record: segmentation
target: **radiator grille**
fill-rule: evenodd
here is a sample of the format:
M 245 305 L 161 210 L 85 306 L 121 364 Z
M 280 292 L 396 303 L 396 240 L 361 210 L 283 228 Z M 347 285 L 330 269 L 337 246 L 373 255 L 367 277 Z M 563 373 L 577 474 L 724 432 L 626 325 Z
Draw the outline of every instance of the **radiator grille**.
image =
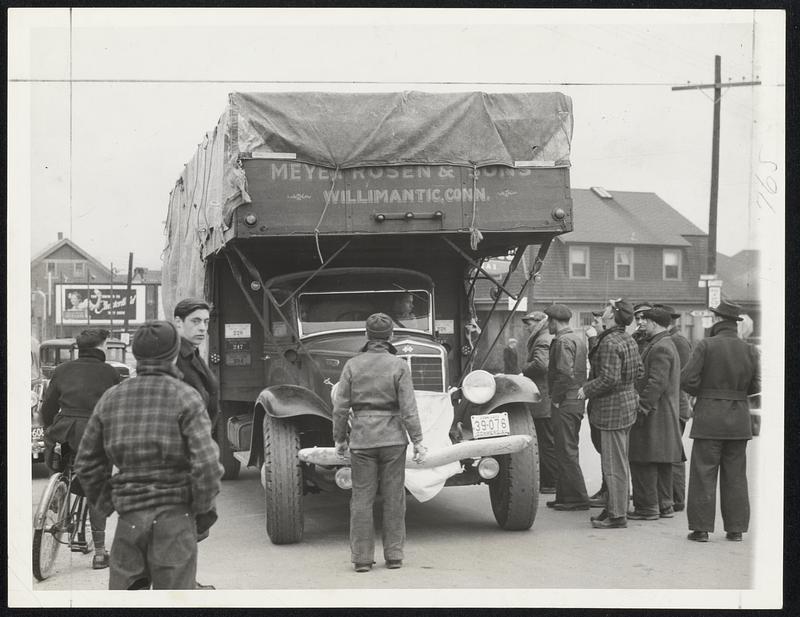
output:
M 443 377 L 443 362 L 441 357 L 429 356 L 412 356 L 410 359 L 410 366 L 415 390 L 442 392 L 444 390 Z

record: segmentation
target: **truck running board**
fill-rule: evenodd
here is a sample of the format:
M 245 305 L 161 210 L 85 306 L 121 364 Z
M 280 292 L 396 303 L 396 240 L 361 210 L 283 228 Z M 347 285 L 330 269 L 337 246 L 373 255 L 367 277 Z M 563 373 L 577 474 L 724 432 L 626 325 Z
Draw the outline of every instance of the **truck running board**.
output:
M 436 467 L 464 459 L 488 456 L 495 456 L 514 453 L 522 450 L 530 445 L 533 437 L 529 435 L 511 435 L 507 436 L 464 441 L 439 449 L 429 451 L 423 463 L 417 464 L 410 459 L 406 459 L 406 467 L 411 469 Z M 336 456 L 334 447 L 315 447 L 301 449 L 298 456 L 302 462 L 325 466 L 350 466 L 349 452 L 343 457 Z

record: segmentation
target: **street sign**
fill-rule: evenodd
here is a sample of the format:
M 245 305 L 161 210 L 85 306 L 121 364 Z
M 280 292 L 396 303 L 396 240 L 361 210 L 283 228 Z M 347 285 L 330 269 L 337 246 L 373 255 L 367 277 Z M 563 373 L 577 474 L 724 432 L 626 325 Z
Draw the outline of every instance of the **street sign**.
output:
M 708 287 L 708 293 L 709 307 L 715 308 L 720 305 L 721 299 L 721 287 Z
M 707 283 L 708 287 L 721 287 L 723 282 L 719 279 L 715 279 L 713 280 L 708 280 Z
M 701 288 L 705 288 L 707 285 L 707 281 L 703 280 L 698 280 L 698 287 Z
M 717 274 L 700 274 L 700 280 L 712 280 L 717 278 Z

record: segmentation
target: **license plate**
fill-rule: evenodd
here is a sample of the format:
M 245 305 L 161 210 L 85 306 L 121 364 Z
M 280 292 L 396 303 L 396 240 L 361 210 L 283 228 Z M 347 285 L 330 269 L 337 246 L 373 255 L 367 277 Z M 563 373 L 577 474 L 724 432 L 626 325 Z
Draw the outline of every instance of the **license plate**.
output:
M 505 436 L 510 434 L 510 426 L 507 412 L 480 415 L 474 415 L 471 417 L 473 437 L 478 438 Z
M 41 427 L 35 427 L 37 428 L 32 428 L 31 435 L 32 440 L 39 440 L 43 439 L 44 429 Z

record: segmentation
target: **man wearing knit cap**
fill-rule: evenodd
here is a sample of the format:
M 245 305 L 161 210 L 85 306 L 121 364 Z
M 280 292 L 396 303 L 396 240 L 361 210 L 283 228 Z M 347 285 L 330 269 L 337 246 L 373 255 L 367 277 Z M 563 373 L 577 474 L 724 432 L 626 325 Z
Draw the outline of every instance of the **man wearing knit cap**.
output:
M 593 527 L 601 529 L 627 528 L 627 512 L 629 489 L 628 435 L 631 427 L 635 421 L 638 407 L 638 399 L 634 383 L 644 374 L 640 355 L 632 338 L 624 329 L 633 321 L 633 307 L 622 298 L 610 301 L 602 317 L 604 329 L 598 336 L 598 340 L 589 357 L 591 368 L 590 378 L 578 392 L 578 398 L 589 398 L 588 413 L 590 423 L 600 431 L 601 445 L 601 466 L 606 489 L 606 505 L 599 515 L 590 519 Z
M 750 510 L 746 472 L 746 445 L 752 434 L 748 396 L 761 392 L 760 362 L 757 348 L 738 338 L 737 321 L 741 321 L 742 307 L 724 299 L 718 306 L 710 309 L 714 314 L 710 336 L 700 341 L 695 348 L 689 361 L 681 372 L 681 385 L 686 392 L 697 397 L 690 436 L 693 440 L 687 503 L 687 515 L 690 541 L 708 542 L 708 533 L 714 531 L 718 473 L 721 511 L 727 540 L 741 541 L 743 532 L 748 531 Z
M 211 436 L 211 425 L 203 400 L 195 389 L 181 381 L 175 365 L 181 339 L 174 325 L 165 321 L 150 321 L 143 324 L 133 336 L 132 349 L 137 361 L 137 375 L 105 393 L 98 402 L 86 428 L 75 464 L 76 471 L 89 501 L 106 515 L 116 510 L 119 517 L 110 557 L 109 589 L 194 589 L 197 562 L 197 535 L 205 532 L 216 521 L 215 498 L 219 491 L 222 472 L 218 449 Z M 112 465 L 119 469 L 113 476 L 110 472 Z
M 672 306 L 661 304 L 654 304 L 654 308 L 661 308 L 670 313 L 671 325 L 668 331 L 680 358 L 681 368 L 685 367 L 688 363 L 692 350 L 691 344 L 688 340 L 680 331 L 677 321 L 681 316 Z M 685 462 L 686 458 L 684 453 L 681 458 L 680 462 L 673 464 L 672 472 L 673 488 L 673 507 L 676 512 L 684 510 L 685 506 L 686 484 Z M 682 438 L 687 422 L 692 416 L 692 406 L 687 393 L 681 389 L 679 396 L 679 425 Z
M 629 435 L 629 457 L 633 490 L 634 509 L 627 514 L 627 519 L 640 520 L 655 520 L 674 517 L 672 494 L 672 465 L 683 456 L 679 423 L 680 359 L 668 331 L 671 321 L 670 313 L 660 308 L 652 308 L 636 314 L 638 322 L 647 336 L 641 355 L 645 373 L 636 383 L 639 400 L 638 415 Z
M 553 335 L 549 332 L 547 315 L 540 311 L 534 311 L 521 318 L 528 332 L 526 360 L 522 368 L 522 374 L 534 382 L 540 393 L 540 401 L 529 405 L 535 426 L 539 451 L 540 469 L 540 492 L 546 494 L 555 494 L 558 469 L 555 453 L 555 446 L 551 412 L 551 403 L 548 392 L 547 375 L 549 363 L 549 351 Z
M 586 380 L 587 348 L 583 333 L 574 332 L 568 325 L 573 313 L 564 304 L 552 304 L 543 311 L 548 317 L 548 330 L 554 337 L 550 347 L 547 379 L 555 441 L 555 455 L 557 463 L 556 496 L 554 500 L 546 502 L 546 506 L 559 510 L 589 510 L 589 499 L 579 461 L 579 432 L 585 409 L 585 402 L 577 398 L 578 391 Z
M 396 356 L 396 350 L 392 344 L 393 320 L 387 314 L 375 313 L 366 320 L 367 341 L 360 353 L 346 362 L 333 396 L 333 436 L 337 454 L 344 457 L 349 445 L 352 474 L 350 529 L 351 560 L 357 572 L 367 572 L 373 567 L 375 546 L 373 516 L 373 503 L 379 490 L 383 499 L 383 551 L 387 568 L 394 569 L 402 567 L 405 533 L 405 466 L 408 441 L 413 443 L 414 461 L 422 463 L 426 455 L 410 370 L 407 363 Z M 350 432 L 348 436 L 348 417 L 352 411 Z

